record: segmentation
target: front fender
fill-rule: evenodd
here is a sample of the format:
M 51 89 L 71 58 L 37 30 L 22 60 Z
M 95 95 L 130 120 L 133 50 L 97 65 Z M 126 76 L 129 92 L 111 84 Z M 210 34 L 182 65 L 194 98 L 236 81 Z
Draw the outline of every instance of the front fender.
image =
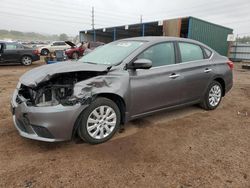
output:
M 91 98 L 94 96 L 104 93 L 116 94 L 122 98 L 127 105 L 129 97 L 129 80 L 127 75 L 122 75 L 124 76 L 119 75 L 115 76 L 103 75 L 102 76 L 98 76 L 93 78 L 76 83 L 74 87 L 73 97 L 79 99 L 87 98 Z

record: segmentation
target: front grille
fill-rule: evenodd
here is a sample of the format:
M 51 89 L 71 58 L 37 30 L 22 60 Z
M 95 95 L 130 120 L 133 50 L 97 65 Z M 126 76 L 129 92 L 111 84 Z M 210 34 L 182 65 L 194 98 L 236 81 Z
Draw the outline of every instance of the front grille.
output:
M 54 136 L 44 127 L 39 126 L 35 125 L 32 125 L 32 127 L 35 132 L 39 137 L 50 138 L 54 138 Z

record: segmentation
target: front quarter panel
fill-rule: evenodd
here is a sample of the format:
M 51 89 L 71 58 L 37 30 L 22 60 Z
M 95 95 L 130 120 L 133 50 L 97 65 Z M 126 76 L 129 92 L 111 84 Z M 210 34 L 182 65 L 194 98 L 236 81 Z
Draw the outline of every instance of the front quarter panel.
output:
M 83 99 L 90 98 L 94 97 L 100 94 L 114 94 L 119 96 L 124 100 L 125 104 L 129 104 L 129 96 L 128 98 L 129 92 L 129 76 L 127 71 L 120 71 L 117 73 L 113 73 L 105 75 L 101 75 L 93 78 L 76 83 L 74 87 L 74 92 L 73 97 L 80 99 L 83 98 Z

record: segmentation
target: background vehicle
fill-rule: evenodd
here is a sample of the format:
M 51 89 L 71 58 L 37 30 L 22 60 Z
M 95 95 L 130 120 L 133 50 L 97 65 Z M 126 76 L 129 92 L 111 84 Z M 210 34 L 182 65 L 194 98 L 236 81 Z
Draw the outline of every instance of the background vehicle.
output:
M 83 55 L 85 55 L 91 52 L 95 49 L 99 47 L 104 45 L 106 43 L 100 42 L 88 42 L 85 44 L 87 47 L 84 52 Z
M 48 53 L 53 52 L 56 50 L 65 50 L 71 47 L 64 42 L 66 41 L 56 41 L 54 42 L 53 42 L 47 45 L 39 47 L 38 50 L 41 55 L 48 55 Z
M 15 126 L 21 135 L 28 138 L 50 142 L 68 140 L 77 133 L 84 140 L 89 143 L 94 144 L 105 142 L 113 136 L 120 125 L 137 118 L 143 117 L 161 110 L 172 109 L 188 105 L 199 104 L 206 110 L 213 110 L 218 107 L 223 97 L 233 86 L 232 75 L 233 63 L 204 44 L 192 40 L 167 37 L 139 37 L 115 41 L 95 50 L 82 58 L 78 62 L 66 63 L 60 63 L 60 68 L 56 65 L 48 65 L 36 68 L 24 74 L 20 79 L 12 98 L 13 116 Z
M 68 49 L 65 52 L 65 53 L 68 57 L 70 59 L 77 59 L 82 56 L 83 56 L 83 54 L 85 50 L 87 47 L 81 43 L 80 43 L 77 45 L 76 45 L 70 41 L 66 41 L 64 42 L 70 46 L 72 47 Z
M 0 49 L 0 63 L 21 63 L 24 65 L 31 65 L 33 61 L 37 61 L 40 60 L 40 56 L 38 55 L 38 51 L 34 49 L 26 47 L 21 44 L 14 42 L 8 42 L 0 41 L 1 48 Z
M 92 51 L 96 48 L 105 44 L 101 42 L 92 42 L 80 43 L 77 45 L 76 45 L 73 43 L 69 41 L 65 41 L 65 43 L 71 46 L 71 48 L 65 51 L 65 52 L 69 59 L 77 59 L 82 56 L 87 54 L 88 53 Z

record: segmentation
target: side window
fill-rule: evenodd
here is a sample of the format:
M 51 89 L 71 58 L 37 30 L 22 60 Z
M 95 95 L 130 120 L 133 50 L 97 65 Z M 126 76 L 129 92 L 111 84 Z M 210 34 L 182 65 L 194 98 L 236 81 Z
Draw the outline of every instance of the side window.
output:
M 17 44 L 17 49 L 23 49 L 24 48 L 22 44 Z
M 55 42 L 51 45 L 54 46 L 58 46 L 58 42 Z
M 60 46 L 62 46 L 66 45 L 65 42 L 58 42 L 59 47 Z
M 179 44 L 181 58 L 182 62 L 186 62 L 198 60 L 204 59 L 203 51 L 202 50 L 200 46 L 194 44 L 181 42 Z
M 13 43 L 6 43 L 6 47 L 5 45 L 6 50 L 12 50 L 17 49 L 17 45 Z
M 166 42 L 168 43 L 163 43 L 155 45 L 151 47 L 146 50 L 141 54 L 138 57 L 138 59 L 148 59 L 152 61 L 152 67 L 162 66 L 166 65 L 175 64 L 175 53 L 174 44 L 171 42 Z
M 4 44 L 0 43 L 0 53 L 2 53 L 4 48 Z

